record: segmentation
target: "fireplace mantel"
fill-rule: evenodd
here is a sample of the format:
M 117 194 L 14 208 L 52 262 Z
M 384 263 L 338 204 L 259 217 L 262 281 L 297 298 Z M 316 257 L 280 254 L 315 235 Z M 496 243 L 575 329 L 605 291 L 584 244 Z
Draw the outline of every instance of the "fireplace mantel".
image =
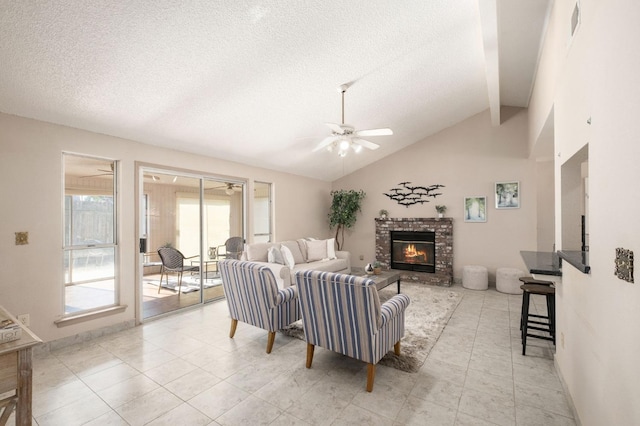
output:
M 388 269 L 391 263 L 391 231 L 405 231 L 409 232 L 420 231 L 430 231 L 435 232 L 435 240 L 436 258 L 435 273 L 431 273 L 411 271 L 399 271 L 402 280 L 419 282 L 444 286 L 451 286 L 453 282 L 453 218 L 375 218 L 376 234 L 376 259 L 381 262 L 384 268 Z

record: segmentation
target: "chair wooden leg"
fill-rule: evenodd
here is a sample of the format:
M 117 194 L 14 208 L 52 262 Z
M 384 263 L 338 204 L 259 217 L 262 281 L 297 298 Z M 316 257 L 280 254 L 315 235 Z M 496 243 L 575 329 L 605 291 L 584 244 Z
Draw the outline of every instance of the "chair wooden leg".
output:
M 237 328 L 238 320 L 236 319 L 232 319 L 231 321 L 231 325 L 229 337 L 231 338 L 235 337 L 234 336 Z
M 180 272 L 178 278 L 179 284 L 178 295 L 180 298 L 181 292 L 182 276 L 182 272 Z
M 268 339 L 266 351 L 267 354 L 270 354 L 272 350 L 275 339 L 276 332 L 274 331 L 270 331 L 268 335 Z
M 313 344 L 307 343 L 307 353 L 306 364 L 306 368 L 311 368 L 314 353 L 314 349 L 315 347 Z
M 401 345 L 399 340 L 398 342 L 395 343 L 394 347 L 394 351 L 395 355 L 400 356 L 400 349 Z
M 158 294 L 160 293 L 161 285 L 162 285 L 163 275 L 163 269 L 161 269 L 161 274 L 160 281 L 158 289 Z
M 376 365 L 374 364 L 369 363 L 367 366 L 367 382 L 366 391 L 368 392 L 372 392 L 373 387 L 375 378 L 376 369 Z

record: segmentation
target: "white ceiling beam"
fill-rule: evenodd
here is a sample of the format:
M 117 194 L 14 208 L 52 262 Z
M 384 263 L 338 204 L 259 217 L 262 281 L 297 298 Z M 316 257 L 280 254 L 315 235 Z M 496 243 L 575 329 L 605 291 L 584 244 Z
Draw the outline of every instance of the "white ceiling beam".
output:
M 497 0 L 479 0 L 479 7 L 484 51 L 489 104 L 491 114 L 492 126 L 500 126 L 500 95 L 498 29 L 498 19 Z

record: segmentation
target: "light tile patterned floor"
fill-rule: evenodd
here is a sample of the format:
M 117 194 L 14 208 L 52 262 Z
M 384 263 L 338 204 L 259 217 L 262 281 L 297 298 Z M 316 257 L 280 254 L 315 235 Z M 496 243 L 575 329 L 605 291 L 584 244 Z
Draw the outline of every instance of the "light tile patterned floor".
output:
M 304 342 L 278 334 L 272 354 L 265 354 L 266 332 L 240 323 L 234 340 L 228 338 L 229 321 L 226 303 L 222 301 L 153 321 L 141 326 L 82 344 L 68 347 L 34 358 L 33 416 L 37 425 L 302 425 L 307 424 L 360 425 L 575 425 L 553 363 L 553 347 L 546 341 L 531 339 L 525 358 L 521 354 L 519 327 L 521 296 L 501 294 L 492 289 L 485 291 L 466 290 L 458 285 L 452 288 L 463 293 L 463 298 L 420 372 L 413 374 L 378 365 L 373 393 L 365 392 L 366 369 L 363 363 L 317 348 L 312 369 L 304 368 L 306 350 Z M 534 298 L 534 307 L 544 312 L 544 298 Z

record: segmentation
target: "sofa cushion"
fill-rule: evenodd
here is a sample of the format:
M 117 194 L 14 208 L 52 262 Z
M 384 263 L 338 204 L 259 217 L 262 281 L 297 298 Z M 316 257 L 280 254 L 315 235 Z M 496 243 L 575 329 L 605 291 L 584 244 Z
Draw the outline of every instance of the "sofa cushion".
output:
M 285 261 L 281 251 L 277 246 L 273 246 L 268 249 L 268 262 L 271 263 L 276 263 L 284 265 Z
M 316 261 L 328 258 L 327 251 L 327 244 L 326 240 L 315 240 L 311 241 L 306 241 L 307 253 L 307 261 L 310 262 Z
M 291 270 L 292 274 L 297 271 L 314 270 L 324 271 L 329 272 L 339 272 L 343 271 L 349 267 L 347 260 L 343 258 L 337 258 L 332 260 L 322 260 L 299 265 L 295 265 Z
M 268 262 L 268 251 L 270 247 L 275 245 L 272 243 L 254 243 L 246 246 L 247 260 L 253 262 L 257 261 L 262 262 Z
M 285 241 L 281 243 L 282 246 L 286 246 L 290 251 L 293 256 L 294 262 L 296 264 L 305 263 L 306 259 L 303 255 L 301 251 L 297 241 Z

